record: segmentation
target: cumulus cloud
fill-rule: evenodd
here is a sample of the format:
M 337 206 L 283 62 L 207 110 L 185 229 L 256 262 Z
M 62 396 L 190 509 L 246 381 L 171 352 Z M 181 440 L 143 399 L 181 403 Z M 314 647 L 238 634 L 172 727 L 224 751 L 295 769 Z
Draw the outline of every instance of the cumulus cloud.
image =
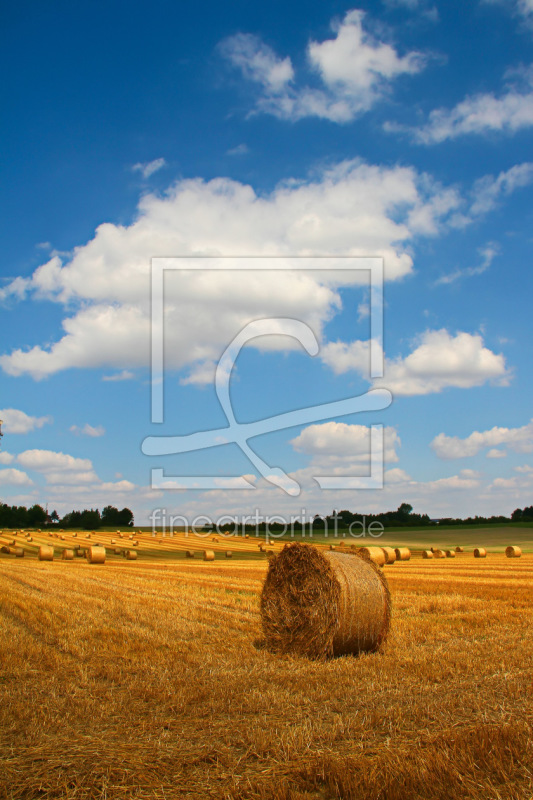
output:
M 509 135 L 533 125 L 533 68 L 519 73 L 513 73 L 514 81 L 498 96 L 493 93 L 481 93 L 467 97 L 451 109 L 441 108 L 432 111 L 426 124 L 419 128 L 409 128 L 390 123 L 384 126 L 390 132 L 408 131 L 416 142 L 427 145 L 434 144 L 467 135 L 484 135 L 496 132 Z
M 28 374 L 37 380 L 69 368 L 115 368 L 124 380 L 134 368 L 150 365 L 150 258 L 181 253 L 184 270 L 167 275 L 165 287 L 165 331 L 169 369 L 180 369 L 216 361 L 229 340 L 252 319 L 282 316 L 307 321 L 320 340 L 323 326 L 340 307 L 338 288 L 357 282 L 352 273 L 335 271 L 335 255 L 384 256 L 387 281 L 402 278 L 412 270 L 411 245 L 416 236 L 436 235 L 462 201 L 458 194 L 420 175 L 412 168 L 371 166 L 358 160 L 339 164 L 306 181 L 283 182 L 269 194 L 258 196 L 250 186 L 226 179 L 178 181 L 162 197 L 151 194 L 142 197 L 136 219 L 127 227 L 105 223 L 99 226 L 92 241 L 76 248 L 69 261 L 56 255 L 38 268 L 29 279 L 17 279 L 3 291 L 46 299 L 80 309 L 63 321 L 64 335 L 51 345 L 20 348 L 0 357 L 0 367 L 13 376 Z M 265 272 L 266 260 L 256 261 L 245 273 L 226 268 L 242 267 L 242 260 L 221 257 L 225 254 L 275 256 L 276 272 Z M 331 253 L 331 260 L 324 261 L 324 271 L 304 272 L 306 255 Z M 279 268 L 295 266 L 282 258 L 299 254 L 299 272 Z M 198 269 L 199 255 L 210 256 L 208 274 Z M 287 348 L 287 337 L 279 337 L 277 346 Z M 258 339 L 252 346 L 264 346 Z
M 482 336 L 459 331 L 455 336 L 444 329 L 424 332 L 417 340 L 415 349 L 405 358 L 400 357 L 385 360 L 384 377 L 373 381 L 374 387 L 386 387 L 395 395 L 422 395 L 440 392 L 447 387 L 468 388 L 482 385 L 488 381 L 505 386 L 510 378 L 503 355 L 496 354 L 484 346 Z M 356 341 L 351 343 L 337 342 L 326 345 L 321 354 L 322 359 L 337 375 L 353 370 L 367 377 L 369 373 L 369 343 Z
M 166 164 L 165 158 L 159 158 L 148 162 L 141 163 L 141 162 L 135 164 L 131 167 L 132 171 L 140 172 L 143 178 L 147 179 L 153 174 L 163 168 Z
M 15 456 L 5 451 L 0 451 L 0 464 L 10 464 L 15 460 Z
M 128 370 L 122 370 L 121 372 L 110 375 L 105 375 L 102 377 L 102 381 L 107 382 L 116 382 L 133 379 L 135 377 L 134 373 Z
M 368 462 L 370 451 L 370 428 L 363 425 L 342 423 L 331 421 L 321 424 L 314 424 L 303 429 L 300 434 L 290 442 L 296 451 L 313 456 L 315 460 L 318 456 L 322 463 L 326 457 L 330 461 L 337 459 L 348 459 L 352 461 L 363 461 Z M 395 429 L 391 427 L 384 427 L 384 457 L 386 462 L 395 462 L 399 460 L 396 449 L 401 444 L 400 439 Z
M 0 470 L 0 485 L 9 485 L 18 486 L 31 485 L 34 483 L 29 476 L 23 471 L 13 468 L 9 468 Z
M 434 438 L 430 445 L 439 458 L 449 459 L 471 457 L 476 455 L 483 449 L 487 447 L 493 448 L 502 444 L 519 453 L 526 453 L 533 452 L 533 418 L 528 424 L 517 428 L 494 427 L 486 431 L 475 431 L 463 439 L 441 433 Z
M 102 437 L 105 433 L 105 429 L 102 425 L 94 426 L 94 427 L 87 423 L 82 426 L 72 425 L 69 430 L 76 435 L 85 435 L 93 438 Z
M 47 450 L 34 449 L 24 451 L 18 455 L 17 460 L 24 468 L 43 474 L 47 483 L 52 484 L 81 484 L 98 482 L 98 478 L 89 459 L 78 458 L 61 452 Z
M 223 41 L 220 46 L 221 52 L 247 79 L 259 84 L 262 92 L 255 107 L 259 111 L 292 121 L 313 116 L 341 123 L 346 122 L 367 111 L 385 94 L 393 80 L 404 74 L 415 74 L 424 67 L 424 59 L 419 52 L 411 52 L 401 57 L 393 46 L 374 37 L 363 27 L 364 11 L 352 10 L 347 13 L 342 22 L 335 21 L 331 24 L 335 37 L 321 42 L 310 41 L 307 48 L 308 66 L 319 78 L 323 88 L 315 88 L 308 84 L 298 85 L 290 57 L 281 58 L 268 46 L 255 36 L 240 33 Z
M 486 453 L 486 457 L 492 459 L 506 458 L 507 454 L 505 451 L 497 449 L 498 448 L 492 448 Z
M 24 411 L 10 408 L 0 410 L 0 419 L 3 420 L 3 427 L 5 432 L 11 434 L 25 434 L 42 427 L 47 424 L 51 424 L 53 420 L 51 416 L 36 417 L 28 415 Z

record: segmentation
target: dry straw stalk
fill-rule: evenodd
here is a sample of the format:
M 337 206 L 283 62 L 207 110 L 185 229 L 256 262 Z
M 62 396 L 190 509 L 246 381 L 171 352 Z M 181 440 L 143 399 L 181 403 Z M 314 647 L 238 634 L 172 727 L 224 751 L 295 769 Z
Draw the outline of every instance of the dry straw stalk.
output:
M 261 617 L 267 643 L 274 651 L 295 653 L 313 658 L 320 658 L 378 650 L 386 638 L 389 629 L 391 608 L 390 595 L 385 577 L 371 561 L 351 553 L 321 552 L 309 545 L 295 543 L 271 559 L 261 596 Z

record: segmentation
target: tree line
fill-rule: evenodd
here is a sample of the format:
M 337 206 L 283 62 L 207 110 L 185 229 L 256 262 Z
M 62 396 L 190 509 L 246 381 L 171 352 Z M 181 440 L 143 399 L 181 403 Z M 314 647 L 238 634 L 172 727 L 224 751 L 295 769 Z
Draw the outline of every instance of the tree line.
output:
M 134 514 L 128 507 L 120 510 L 110 505 L 105 507 L 100 514 L 99 509 L 85 509 L 81 511 L 73 510 L 61 518 L 55 509 L 50 514 L 40 505 L 36 504 L 28 508 L 24 506 L 10 506 L 6 504 L 0 504 L 0 528 L 36 528 L 55 527 L 93 530 L 103 527 L 115 526 L 120 527 L 132 527 L 134 523 Z

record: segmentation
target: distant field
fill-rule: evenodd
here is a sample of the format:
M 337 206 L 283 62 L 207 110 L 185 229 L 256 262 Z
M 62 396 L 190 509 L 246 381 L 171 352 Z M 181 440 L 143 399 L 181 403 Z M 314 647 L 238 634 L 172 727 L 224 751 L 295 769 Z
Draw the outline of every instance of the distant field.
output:
M 263 648 L 258 610 L 259 594 L 267 565 L 265 556 L 243 550 L 241 560 L 185 561 L 141 544 L 138 562 L 111 556 L 104 565 L 90 565 L 83 559 L 41 563 L 29 552 L 24 559 L 0 557 L 0 799 L 5 800 L 135 800 L 187 798 L 231 800 L 456 800 L 528 800 L 532 796 L 533 646 L 533 554 L 512 561 L 497 553 L 480 562 L 467 554 L 452 560 L 415 560 L 385 567 L 394 603 L 391 635 L 382 654 L 340 658 L 324 663 L 273 655 Z

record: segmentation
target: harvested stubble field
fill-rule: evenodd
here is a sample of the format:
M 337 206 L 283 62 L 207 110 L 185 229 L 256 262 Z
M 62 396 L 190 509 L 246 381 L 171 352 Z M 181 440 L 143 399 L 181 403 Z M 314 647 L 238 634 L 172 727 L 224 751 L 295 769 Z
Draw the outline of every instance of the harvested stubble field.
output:
M 318 662 L 271 654 L 260 645 L 259 594 L 266 569 L 265 557 L 236 561 L 109 561 L 104 565 L 89 565 L 82 559 L 41 564 L 34 558 L 0 560 L 0 753 L 0 798 L 84 798 L 229 798 L 410 800 L 438 800 L 462 798 L 530 800 L 532 793 L 533 657 L 532 554 L 513 561 L 492 553 L 486 561 L 474 560 L 470 553 L 452 560 L 414 560 L 385 567 L 394 603 L 391 633 L 383 653 Z

